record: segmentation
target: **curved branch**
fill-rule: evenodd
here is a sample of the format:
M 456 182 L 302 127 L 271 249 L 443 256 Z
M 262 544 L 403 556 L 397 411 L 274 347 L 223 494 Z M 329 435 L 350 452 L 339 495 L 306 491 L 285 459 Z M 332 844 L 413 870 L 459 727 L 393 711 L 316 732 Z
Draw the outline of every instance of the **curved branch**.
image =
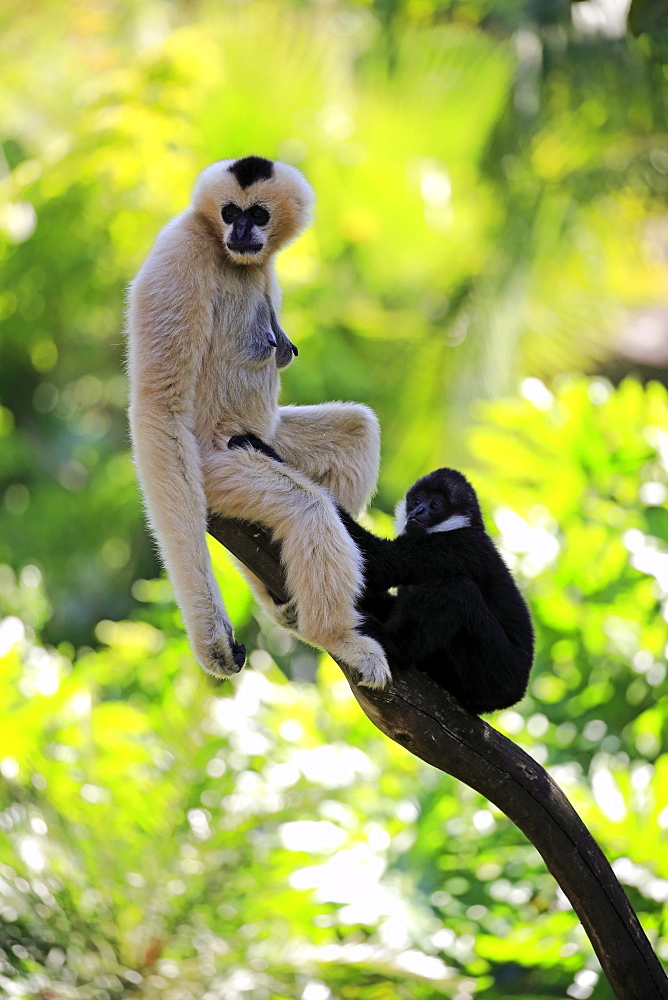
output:
M 472 787 L 498 806 L 522 831 L 534 845 L 572 905 L 588 935 L 617 1000 L 668 1000 L 668 980 L 623 890 L 602 851 L 558 785 L 534 759 L 484 721 L 465 712 L 456 701 L 422 673 L 407 665 L 393 671 L 393 683 L 381 691 L 356 686 L 346 665 L 339 663 L 362 710 L 382 732 L 423 760 Z M 280 559 L 280 549 L 265 528 L 211 515 L 208 531 L 263 581 L 278 601 L 288 600 Z

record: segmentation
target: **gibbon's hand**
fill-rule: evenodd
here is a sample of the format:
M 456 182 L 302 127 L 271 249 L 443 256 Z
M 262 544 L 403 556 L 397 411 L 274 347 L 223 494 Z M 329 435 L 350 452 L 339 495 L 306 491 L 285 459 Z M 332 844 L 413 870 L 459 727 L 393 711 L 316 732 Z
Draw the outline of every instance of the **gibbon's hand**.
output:
M 268 342 L 276 348 L 276 361 L 279 368 L 286 367 L 291 361 L 293 356 L 298 356 L 298 349 L 290 340 L 281 326 L 279 322 L 273 305 L 269 296 L 265 299 L 269 310 L 269 317 L 271 329 Z
M 201 644 L 191 638 L 192 646 L 198 661 L 205 671 L 214 676 L 221 678 L 232 676 L 240 671 L 244 665 L 246 657 L 246 649 L 244 645 L 234 641 L 232 636 L 226 634 L 211 642 Z
M 244 644 L 233 642 L 231 646 L 234 661 L 240 670 L 245 663 L 246 653 L 246 648 Z
M 257 436 L 253 434 L 244 434 L 242 435 L 236 435 L 230 438 L 228 444 L 228 449 L 242 448 L 246 450 L 255 450 L 260 452 L 270 458 L 283 464 L 283 460 L 274 449 Z
M 395 641 L 397 637 L 393 636 L 384 624 L 373 615 L 369 613 L 364 613 L 362 630 L 365 634 L 380 644 L 391 663 L 400 663 L 402 659 L 402 652 L 397 642 Z

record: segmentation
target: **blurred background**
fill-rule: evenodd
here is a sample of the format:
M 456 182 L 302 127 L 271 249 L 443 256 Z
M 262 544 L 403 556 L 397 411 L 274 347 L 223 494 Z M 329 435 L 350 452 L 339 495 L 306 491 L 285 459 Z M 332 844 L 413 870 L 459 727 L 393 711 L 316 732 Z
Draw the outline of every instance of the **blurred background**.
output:
M 662 960 L 668 961 L 668 775 L 666 658 L 668 577 L 668 133 L 668 15 L 658 0 L 528 0 L 164 0 L 6 1 L 0 12 L 0 607 L 0 994 L 42 1000 L 366 1000 L 612 998 L 581 927 L 533 848 L 495 806 L 387 741 L 362 717 L 335 665 L 267 624 L 223 549 L 210 542 L 217 575 L 250 662 L 238 680 L 217 687 L 195 664 L 145 526 L 128 450 L 123 335 L 124 291 L 165 220 L 185 207 L 197 171 L 214 159 L 254 153 L 301 167 L 318 192 L 316 223 L 279 261 L 286 329 L 301 351 L 283 378 L 283 402 L 365 401 L 380 414 L 384 445 L 379 492 L 368 523 L 390 534 L 392 506 L 415 478 L 444 463 L 464 468 L 479 490 L 488 523 L 531 604 L 538 635 L 537 663 L 526 699 L 490 720 L 551 770 L 602 845 Z

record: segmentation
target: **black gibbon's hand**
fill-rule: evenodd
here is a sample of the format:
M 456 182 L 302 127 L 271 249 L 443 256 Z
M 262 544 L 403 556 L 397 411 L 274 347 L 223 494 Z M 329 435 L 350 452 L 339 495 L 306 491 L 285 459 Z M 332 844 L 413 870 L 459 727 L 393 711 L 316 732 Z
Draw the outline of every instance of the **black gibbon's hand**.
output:
M 242 448 L 249 450 L 256 450 L 277 461 L 283 464 L 283 460 L 274 449 L 254 434 L 244 434 L 242 435 L 236 435 L 230 438 L 228 444 L 228 449 Z
M 384 590 L 397 583 L 393 580 L 390 584 L 375 580 L 375 562 L 386 562 L 393 543 L 386 539 L 380 538 L 366 529 L 351 517 L 341 506 L 337 505 L 338 515 L 348 532 L 366 557 L 366 577 L 367 585 L 378 590 Z

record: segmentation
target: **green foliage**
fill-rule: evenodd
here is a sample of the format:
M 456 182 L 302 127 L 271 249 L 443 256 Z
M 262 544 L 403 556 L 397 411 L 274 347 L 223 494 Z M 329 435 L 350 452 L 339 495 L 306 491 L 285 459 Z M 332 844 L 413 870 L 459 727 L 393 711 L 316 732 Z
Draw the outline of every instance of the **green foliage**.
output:
M 668 13 L 664 5 L 657 0 L 632 0 L 629 12 L 629 28 L 636 35 L 646 34 L 661 37 L 663 41 L 668 40 Z

